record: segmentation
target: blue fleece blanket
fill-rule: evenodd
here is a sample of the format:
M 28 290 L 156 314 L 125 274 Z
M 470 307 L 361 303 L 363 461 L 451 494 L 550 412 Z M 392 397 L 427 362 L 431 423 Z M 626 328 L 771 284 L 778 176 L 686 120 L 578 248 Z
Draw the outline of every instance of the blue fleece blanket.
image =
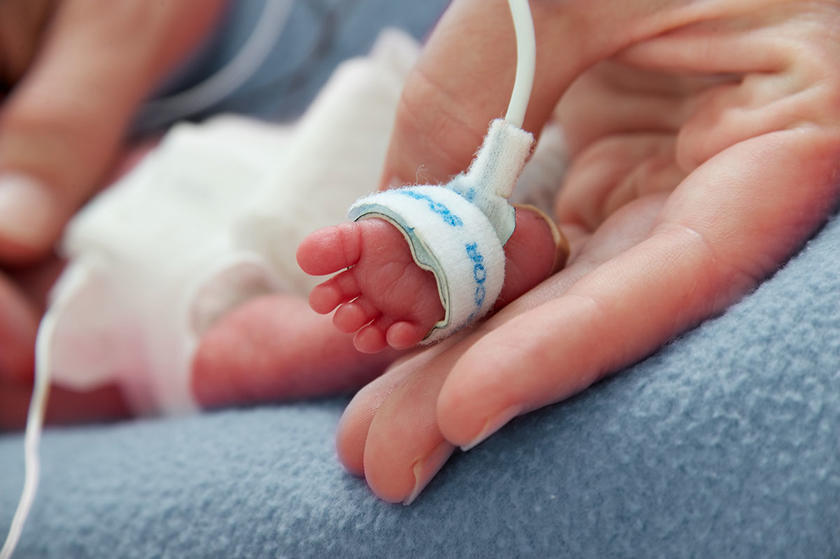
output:
M 137 421 L 115 425 L 48 430 L 43 441 L 43 485 L 16 557 L 574 557 L 838 557 L 840 546 L 840 219 L 834 219 L 796 258 L 741 303 L 670 344 L 651 357 L 573 399 L 520 418 L 472 452 L 456 455 L 413 506 L 390 505 L 373 498 L 362 481 L 343 472 L 335 457 L 332 437 L 345 400 L 337 399 L 222 412 L 190 418 Z M 22 483 L 22 442 L 19 436 L 0 437 L 0 525 L 7 526 Z

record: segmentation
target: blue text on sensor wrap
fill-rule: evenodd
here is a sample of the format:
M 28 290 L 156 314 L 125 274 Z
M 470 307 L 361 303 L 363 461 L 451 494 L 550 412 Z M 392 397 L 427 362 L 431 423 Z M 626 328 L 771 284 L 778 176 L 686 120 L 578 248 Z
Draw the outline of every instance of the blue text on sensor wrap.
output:
M 486 289 L 485 285 L 487 277 L 487 272 L 483 262 L 484 258 L 480 251 L 477 243 L 472 242 L 465 245 L 466 254 L 473 264 L 473 276 L 476 286 L 474 292 L 474 303 L 478 310 L 483 304 L 486 297 Z M 455 227 L 463 227 L 463 221 L 456 215 L 444 204 L 434 200 L 427 195 L 411 190 L 396 190 L 395 192 L 417 200 L 426 202 L 430 210 L 440 216 L 449 225 Z M 468 319 L 470 322 L 476 313 L 472 313 Z
M 473 242 L 465 245 L 466 252 L 468 256 L 473 263 L 473 276 L 476 286 L 474 293 L 474 302 L 477 307 L 481 307 L 484 301 L 486 294 L 485 284 L 487 276 L 486 269 L 483 264 L 483 257 L 478 248 L 478 244 Z
M 424 194 L 409 190 L 396 190 L 395 192 L 412 198 L 418 200 L 425 201 L 428 205 L 430 210 L 439 215 L 448 224 L 454 227 L 459 227 L 463 226 L 463 222 L 458 216 L 453 214 L 449 208 L 445 205 L 432 199 L 432 198 Z

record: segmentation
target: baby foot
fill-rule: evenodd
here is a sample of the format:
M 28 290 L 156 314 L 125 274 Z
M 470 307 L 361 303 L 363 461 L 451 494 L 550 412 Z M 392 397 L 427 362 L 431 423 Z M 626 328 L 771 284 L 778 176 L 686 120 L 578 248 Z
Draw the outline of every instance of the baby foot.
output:
M 305 272 L 312 275 L 338 274 L 314 288 L 309 299 L 312 309 L 324 315 L 337 308 L 333 321 L 338 330 L 348 333 L 355 332 L 354 345 L 360 352 L 375 353 L 389 346 L 395 349 L 406 349 L 418 344 L 444 315 L 434 275 L 418 266 L 413 260 L 409 246 L 402 233 L 387 221 L 374 218 L 321 229 L 306 237 L 297 251 L 298 263 Z M 516 208 L 516 229 L 506 245 L 505 281 L 497 302 L 497 307 L 516 298 L 553 273 L 558 265 L 562 266 L 568 253 L 568 246 L 556 238 L 554 230 L 540 214 L 530 209 Z

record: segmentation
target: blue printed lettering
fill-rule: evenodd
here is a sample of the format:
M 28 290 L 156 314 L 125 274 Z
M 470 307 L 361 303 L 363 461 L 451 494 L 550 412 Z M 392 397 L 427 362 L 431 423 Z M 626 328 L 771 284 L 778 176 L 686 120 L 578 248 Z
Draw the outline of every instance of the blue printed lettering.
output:
M 476 283 L 476 287 L 474 293 L 474 302 L 477 307 L 481 307 L 486 296 L 486 289 L 484 285 L 487 276 L 486 269 L 483 264 L 483 256 L 479 251 L 477 243 L 468 243 L 465 247 L 467 255 L 473 263 L 473 276 Z
M 486 278 L 486 270 L 484 266 L 480 263 L 476 263 L 473 270 L 473 275 L 476 282 L 480 284 L 485 282 Z
M 463 221 L 457 216 L 451 213 L 451 210 L 443 204 L 434 200 L 428 196 L 411 190 L 395 190 L 394 192 L 419 200 L 427 202 L 430 210 L 440 215 L 444 222 L 453 227 L 459 227 L 463 226 Z
M 486 288 L 482 285 L 478 285 L 475 289 L 474 298 L 475 305 L 480 308 L 483 303 L 486 293 Z

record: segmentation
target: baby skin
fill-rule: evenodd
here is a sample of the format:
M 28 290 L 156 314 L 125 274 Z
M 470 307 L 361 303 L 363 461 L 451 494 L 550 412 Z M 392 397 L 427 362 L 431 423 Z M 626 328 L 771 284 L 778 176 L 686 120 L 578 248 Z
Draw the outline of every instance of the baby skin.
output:
M 337 274 L 313 289 L 309 299 L 310 306 L 318 313 L 327 314 L 335 310 L 333 321 L 336 328 L 345 333 L 354 333 L 354 346 L 360 352 L 375 353 L 390 347 L 398 350 L 410 348 L 421 342 L 437 322 L 445 317 L 433 273 L 420 268 L 414 261 L 408 244 L 400 231 L 386 220 L 371 218 L 318 230 L 304 239 L 297 252 L 298 263 L 306 273 L 314 275 Z M 565 262 L 568 250 L 564 241 L 558 241 L 554 229 L 539 212 L 520 206 L 516 211 L 516 229 L 504 247 L 506 259 L 504 284 L 494 307 L 499 308 L 543 281 Z

